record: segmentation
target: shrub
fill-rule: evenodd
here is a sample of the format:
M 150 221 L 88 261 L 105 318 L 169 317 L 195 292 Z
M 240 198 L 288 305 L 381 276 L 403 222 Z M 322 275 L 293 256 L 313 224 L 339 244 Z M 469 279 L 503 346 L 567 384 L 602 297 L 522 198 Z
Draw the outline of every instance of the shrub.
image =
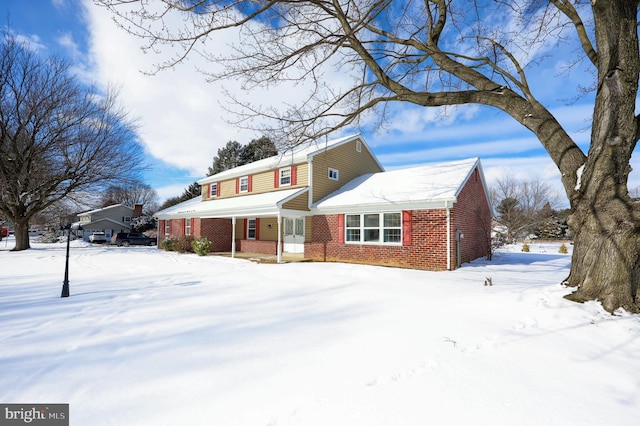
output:
M 524 243 L 522 247 L 522 252 L 530 252 L 530 248 L 528 244 L 526 243 Z
M 54 232 L 46 232 L 46 233 L 40 236 L 37 240 L 37 242 L 42 243 L 47 243 L 66 242 L 67 238 L 66 232 L 62 235 L 61 236 Z M 71 236 L 71 240 L 75 239 L 75 238 L 72 234 Z
M 193 252 L 192 243 L 194 240 L 193 236 L 187 236 L 183 235 L 176 238 L 173 246 L 174 250 L 180 253 L 184 253 Z
M 559 253 L 564 254 L 568 254 L 568 250 L 567 246 L 563 243 L 559 248 Z
M 160 247 L 167 251 L 174 251 L 175 238 L 167 237 L 160 243 Z
M 210 249 L 211 243 L 207 238 L 203 237 L 200 238 L 195 240 L 191 243 L 193 251 L 197 254 L 201 256 L 208 254 Z

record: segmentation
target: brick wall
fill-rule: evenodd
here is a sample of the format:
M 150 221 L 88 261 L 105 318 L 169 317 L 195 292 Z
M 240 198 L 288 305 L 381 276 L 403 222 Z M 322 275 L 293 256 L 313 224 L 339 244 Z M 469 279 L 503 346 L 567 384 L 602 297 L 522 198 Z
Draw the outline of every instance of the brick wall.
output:
M 454 234 L 453 237 L 455 242 L 455 231 L 460 230 L 464 236 L 460 241 L 460 257 L 461 263 L 469 262 L 480 257 L 486 256 L 490 253 L 491 247 L 491 212 L 478 170 L 476 168 L 458 196 L 457 201 L 452 210 L 451 216 L 452 226 Z M 458 252 L 454 251 L 454 258 L 455 260 Z M 458 250 L 454 246 L 452 250 Z
M 195 238 L 206 237 L 211 243 L 210 252 L 223 252 L 231 250 L 231 244 L 232 226 L 231 219 L 207 218 L 208 219 L 194 218 L 191 221 L 191 235 Z M 170 224 L 169 237 L 178 237 L 184 235 L 184 219 L 170 219 Z M 160 219 L 158 226 L 158 247 L 166 237 L 164 233 L 165 221 Z
M 405 246 L 353 244 L 339 243 L 339 215 L 313 216 L 313 237 L 311 242 L 305 244 L 305 257 L 318 261 L 332 261 L 380 265 L 439 271 L 447 269 L 447 222 L 445 209 L 411 211 L 411 244 Z M 450 256 L 452 269 L 456 267 L 458 250 L 456 236 L 458 230 L 465 236 L 460 241 L 460 259 L 462 263 L 487 255 L 490 248 L 490 211 L 480 177 L 476 169 L 459 195 L 458 200 L 451 210 L 451 249 Z
M 444 210 L 411 211 L 412 229 L 412 238 L 411 245 L 401 246 L 389 245 L 338 243 L 338 215 L 313 216 L 313 241 L 305 244 L 305 257 L 317 261 L 331 261 L 370 264 L 428 270 L 446 270 L 446 214 Z
M 265 254 L 270 255 L 277 255 L 277 241 L 270 241 L 248 240 L 244 239 L 242 240 L 236 240 L 236 250 L 249 253 Z

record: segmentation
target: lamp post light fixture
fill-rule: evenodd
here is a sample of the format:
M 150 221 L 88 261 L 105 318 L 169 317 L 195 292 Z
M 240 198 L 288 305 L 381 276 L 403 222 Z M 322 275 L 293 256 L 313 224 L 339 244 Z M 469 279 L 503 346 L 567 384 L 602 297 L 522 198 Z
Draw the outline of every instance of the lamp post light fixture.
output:
M 69 264 L 70 235 L 72 226 L 71 227 L 71 222 L 61 229 L 67 230 L 66 258 L 65 263 L 65 270 L 62 291 L 61 298 L 69 297 L 69 280 L 68 276 Z M 77 231 L 83 231 L 83 228 L 80 226 L 78 226 Z
M 61 297 L 69 297 L 69 281 L 68 277 L 69 261 L 70 236 L 71 228 L 71 224 L 67 224 L 63 229 L 67 230 L 66 258 L 64 278 Z

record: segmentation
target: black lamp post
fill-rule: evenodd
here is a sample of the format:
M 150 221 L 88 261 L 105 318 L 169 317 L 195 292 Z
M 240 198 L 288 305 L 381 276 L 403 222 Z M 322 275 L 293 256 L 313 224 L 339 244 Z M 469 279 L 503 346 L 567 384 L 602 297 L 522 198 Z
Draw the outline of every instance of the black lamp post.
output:
M 69 261 L 70 236 L 71 228 L 71 224 L 67 224 L 63 229 L 67 230 L 66 258 L 64 278 L 61 297 L 69 297 L 69 281 L 68 277 Z

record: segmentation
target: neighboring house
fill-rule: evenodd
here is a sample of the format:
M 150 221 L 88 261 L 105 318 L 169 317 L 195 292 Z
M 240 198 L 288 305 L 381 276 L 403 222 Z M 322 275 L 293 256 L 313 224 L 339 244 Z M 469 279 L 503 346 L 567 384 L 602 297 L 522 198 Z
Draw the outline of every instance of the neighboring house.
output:
M 127 232 L 131 231 L 131 224 L 133 219 L 142 215 L 142 204 L 137 204 L 132 207 L 126 206 L 122 204 L 117 204 L 78 214 L 79 221 L 72 228 L 82 227 L 82 235 L 84 240 L 88 240 L 89 236 L 94 232 L 104 232 L 108 241 L 113 234 L 120 232 Z
M 431 270 L 451 270 L 463 263 L 489 254 L 491 212 L 480 161 L 472 159 L 386 172 L 360 135 L 354 135 L 240 166 L 200 180 L 202 196 L 157 212 L 159 244 L 164 238 L 185 235 L 210 239 L 212 252 L 244 252 L 277 255 L 280 262 L 282 253 L 303 253 L 304 257 L 317 261 L 353 262 Z

